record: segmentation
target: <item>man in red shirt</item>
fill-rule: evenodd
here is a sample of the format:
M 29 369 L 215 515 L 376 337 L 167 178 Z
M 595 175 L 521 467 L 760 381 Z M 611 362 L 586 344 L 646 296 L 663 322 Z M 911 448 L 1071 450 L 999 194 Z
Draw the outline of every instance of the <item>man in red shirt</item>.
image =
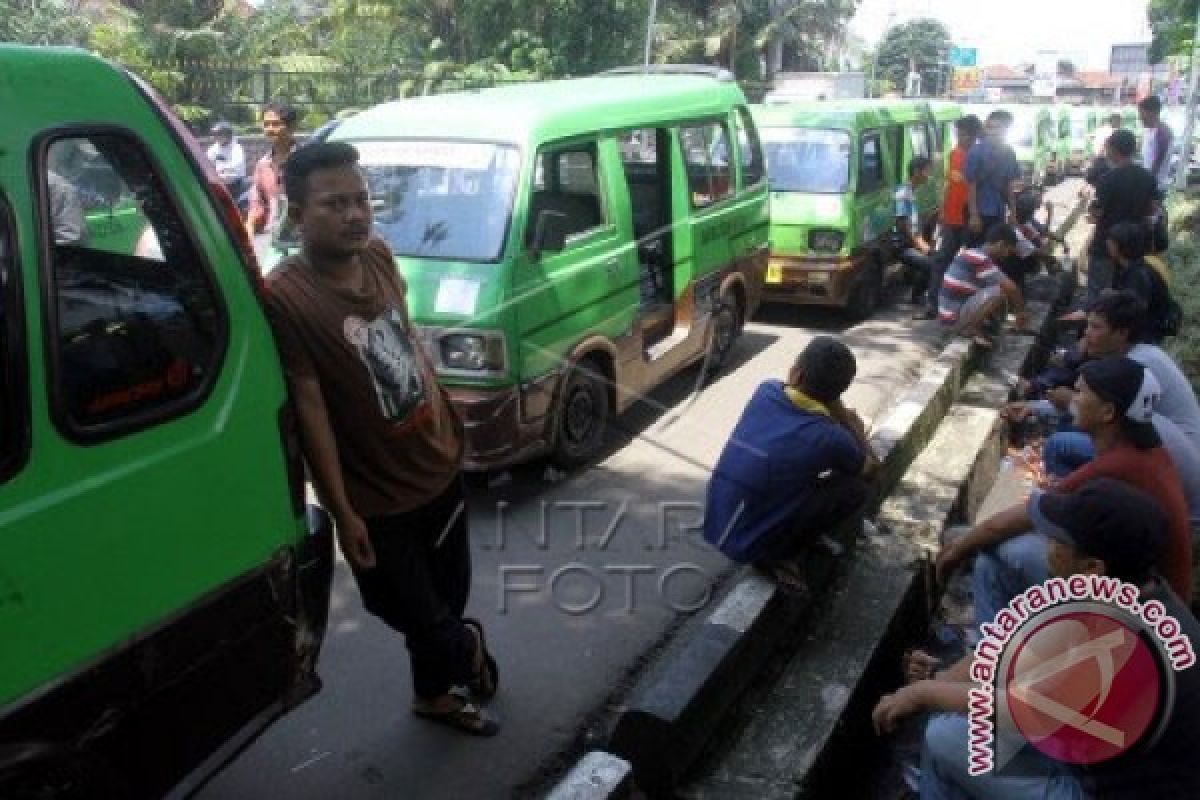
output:
M 976 115 L 967 115 L 955 122 L 956 146 L 950 153 L 946 183 L 940 216 L 940 239 L 936 262 L 942 273 L 965 243 L 966 229 L 968 218 L 969 186 L 965 177 L 967 154 L 978 139 L 982 130 L 982 123 Z M 940 282 L 930 284 L 936 287 Z
M 1191 541 L 1186 500 L 1178 473 L 1151 422 L 1160 388 L 1153 374 L 1128 357 L 1112 357 L 1090 361 L 1081 368 L 1071 409 L 1078 428 L 1091 436 L 1098 452 L 1095 459 L 1062 479 L 1053 490 L 1057 493 L 1072 493 L 1089 481 L 1103 477 L 1122 481 L 1147 493 L 1164 509 L 1168 522 L 1167 540 L 1158 569 L 1183 602 L 1191 602 Z M 939 575 L 945 576 L 970 555 L 978 552 L 972 580 L 977 623 L 989 622 L 1018 593 L 1049 578 L 1045 538 L 1032 532 L 1034 523 L 1025 502 L 991 516 L 942 548 L 937 563 Z
M 262 118 L 264 134 L 272 146 L 270 151 L 257 162 L 253 170 L 249 209 L 247 215 L 247 230 L 252 239 L 258 233 L 273 232 L 282 219 L 280 204 L 283 186 L 283 171 L 287 160 L 297 146 L 294 136 L 299 113 L 289 105 L 272 102 L 264 107 Z

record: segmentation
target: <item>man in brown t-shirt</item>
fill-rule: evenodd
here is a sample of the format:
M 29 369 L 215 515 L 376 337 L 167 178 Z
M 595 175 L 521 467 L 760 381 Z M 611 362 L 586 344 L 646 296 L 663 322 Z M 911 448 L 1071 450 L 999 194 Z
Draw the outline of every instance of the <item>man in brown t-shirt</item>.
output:
M 471 573 L 467 519 L 461 475 L 463 430 L 408 319 L 404 282 L 384 241 L 373 237 L 370 200 L 354 147 L 344 143 L 325 143 L 298 149 L 288 161 L 285 179 L 290 217 L 301 233 L 302 252 L 282 262 L 269 276 L 268 309 L 298 414 L 306 457 L 318 495 L 336 519 L 339 543 L 352 568 L 366 609 L 406 636 L 412 670 L 415 714 L 479 735 L 494 735 L 499 725 L 470 698 L 487 699 L 495 693 L 498 675 L 478 621 L 464 618 Z

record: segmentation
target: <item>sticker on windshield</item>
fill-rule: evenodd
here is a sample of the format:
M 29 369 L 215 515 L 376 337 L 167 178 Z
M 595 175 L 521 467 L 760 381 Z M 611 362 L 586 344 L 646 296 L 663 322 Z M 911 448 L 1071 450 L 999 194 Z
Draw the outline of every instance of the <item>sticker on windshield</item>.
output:
M 496 145 L 483 143 L 424 141 L 365 141 L 353 143 L 360 154 L 360 165 L 367 166 L 433 167 L 445 169 L 486 170 L 491 164 L 496 151 Z
M 470 315 L 475 313 L 476 306 L 480 283 L 474 280 L 455 278 L 443 278 L 439 283 L 435 304 L 435 313 L 442 313 Z

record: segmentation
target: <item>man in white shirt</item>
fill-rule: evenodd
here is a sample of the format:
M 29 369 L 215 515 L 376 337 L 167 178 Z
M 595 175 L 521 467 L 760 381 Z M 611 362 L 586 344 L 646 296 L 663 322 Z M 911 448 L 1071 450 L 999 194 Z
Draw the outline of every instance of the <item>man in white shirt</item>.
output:
M 207 153 L 209 159 L 213 164 L 222 182 L 236 194 L 240 194 L 247 178 L 245 152 L 242 146 L 235 140 L 232 126 L 227 121 L 218 121 L 211 130 L 216 140 Z
M 1173 133 L 1170 128 L 1161 118 L 1162 103 L 1156 95 L 1149 95 L 1138 104 L 1139 116 L 1144 129 L 1142 147 L 1142 166 L 1153 175 L 1161 191 L 1166 191 L 1169 187 L 1169 179 L 1170 157 L 1174 139 Z

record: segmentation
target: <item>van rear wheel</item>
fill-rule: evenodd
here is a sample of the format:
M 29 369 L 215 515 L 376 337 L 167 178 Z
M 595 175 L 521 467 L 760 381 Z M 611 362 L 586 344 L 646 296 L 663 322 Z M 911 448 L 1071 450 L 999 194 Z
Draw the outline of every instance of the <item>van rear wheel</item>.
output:
M 881 270 L 878 265 L 871 265 L 866 273 L 857 283 L 854 287 L 846 307 L 847 312 L 853 319 L 860 321 L 868 319 L 874 312 L 880 303 L 883 293 L 883 282 Z
M 559 406 L 553 460 L 563 467 L 576 467 L 588 462 L 599 454 L 605 443 L 610 411 L 609 395 L 603 373 L 595 360 L 586 359 L 571 367 L 565 379 Z
M 734 301 L 722 300 L 713 311 L 713 328 L 705 361 L 705 376 L 714 376 L 723 368 L 738 336 L 740 328 L 740 315 Z

